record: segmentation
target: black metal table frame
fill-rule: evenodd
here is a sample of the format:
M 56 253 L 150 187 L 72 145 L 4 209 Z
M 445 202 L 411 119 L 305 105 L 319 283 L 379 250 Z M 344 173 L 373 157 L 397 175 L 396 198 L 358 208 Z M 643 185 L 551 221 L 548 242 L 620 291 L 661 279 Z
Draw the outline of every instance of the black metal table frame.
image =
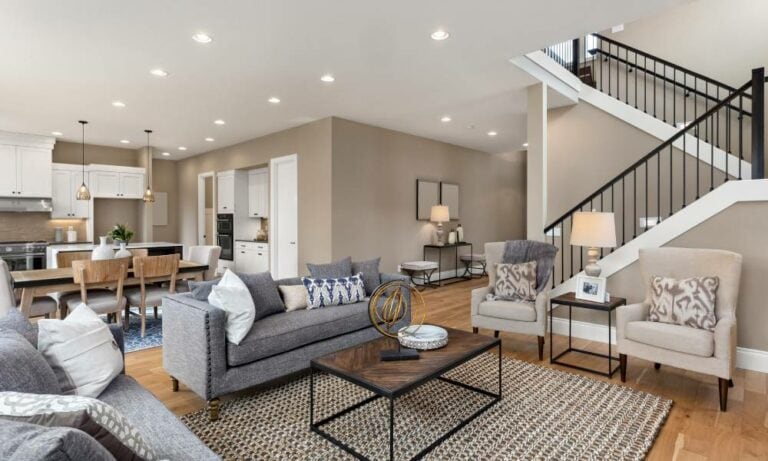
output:
M 612 355 L 612 334 L 611 329 L 612 325 L 611 316 L 615 308 L 605 311 L 608 315 L 608 355 L 573 347 L 572 344 L 572 308 L 576 307 L 593 310 L 600 311 L 599 309 L 591 309 L 587 307 L 564 304 L 557 304 L 557 308 L 568 306 L 569 314 L 568 320 L 569 324 L 568 333 L 568 348 L 557 355 L 553 357 L 554 352 L 553 331 L 553 314 L 556 307 L 554 302 L 550 300 L 550 308 L 549 312 L 550 320 L 549 330 L 550 336 L 550 363 L 559 365 L 579 370 L 593 373 L 610 378 L 620 369 L 619 358 Z M 570 352 L 580 353 L 608 359 L 608 372 L 580 366 L 563 362 L 558 360 Z M 616 368 L 612 367 L 613 360 L 617 363 Z
M 436 249 L 438 252 L 438 261 L 437 280 L 436 282 L 438 286 L 442 286 L 467 280 L 471 280 L 472 276 L 467 277 L 463 275 L 459 276 L 459 248 L 469 246 L 470 250 L 469 254 L 473 254 L 473 244 L 469 242 L 458 242 L 454 244 L 434 245 L 435 244 L 424 245 L 423 250 L 423 260 L 427 261 L 426 257 L 428 249 Z M 454 277 L 442 279 L 442 251 L 448 248 L 453 248 L 455 252 L 455 273 Z
M 394 461 L 394 420 L 395 400 L 432 380 L 437 379 L 492 398 L 492 400 L 456 425 L 410 459 L 412 461 L 421 459 L 450 437 L 501 400 L 502 396 L 502 356 L 501 341 L 499 340 L 470 355 L 459 363 L 443 368 L 395 393 L 386 393 L 374 385 L 351 378 L 343 374 L 319 365 L 312 360 L 310 370 L 310 429 L 314 432 L 358 459 L 365 461 L 371 460 L 350 446 L 324 431 L 321 427 L 365 405 L 381 398 L 387 398 L 389 402 L 389 460 Z M 319 421 L 314 422 L 314 376 L 316 371 L 325 372 L 362 387 L 374 393 L 374 395 L 365 399 Z M 494 347 L 498 347 L 498 392 L 496 393 L 441 376 L 453 369 L 466 363 Z

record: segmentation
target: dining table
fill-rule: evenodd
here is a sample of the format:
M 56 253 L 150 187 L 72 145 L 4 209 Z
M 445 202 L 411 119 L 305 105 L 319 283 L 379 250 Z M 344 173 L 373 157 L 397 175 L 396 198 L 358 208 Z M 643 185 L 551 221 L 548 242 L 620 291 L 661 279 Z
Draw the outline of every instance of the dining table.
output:
M 81 285 L 75 283 L 72 267 L 54 268 L 32 270 L 14 271 L 10 272 L 11 279 L 14 290 L 21 290 L 19 308 L 26 317 L 30 317 L 32 302 L 35 297 L 45 296 L 57 292 L 78 291 Z M 188 280 L 201 281 L 209 268 L 207 264 L 181 260 L 178 268 L 177 280 Z M 124 282 L 124 286 L 140 285 L 140 280 L 133 273 L 133 268 L 129 268 L 127 276 Z M 153 282 L 162 282 L 164 279 L 153 279 Z M 109 287 L 109 283 L 104 286 Z

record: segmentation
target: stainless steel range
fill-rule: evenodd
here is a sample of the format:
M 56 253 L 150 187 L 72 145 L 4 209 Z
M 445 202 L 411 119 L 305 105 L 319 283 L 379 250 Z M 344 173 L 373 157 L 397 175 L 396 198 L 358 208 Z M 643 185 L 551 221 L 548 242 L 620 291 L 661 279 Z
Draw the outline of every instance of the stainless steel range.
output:
M 46 241 L 34 241 L 30 242 L 14 241 L 8 242 L 0 242 L 0 258 L 6 261 L 10 271 L 14 271 L 40 269 L 46 269 L 46 249 L 48 245 Z

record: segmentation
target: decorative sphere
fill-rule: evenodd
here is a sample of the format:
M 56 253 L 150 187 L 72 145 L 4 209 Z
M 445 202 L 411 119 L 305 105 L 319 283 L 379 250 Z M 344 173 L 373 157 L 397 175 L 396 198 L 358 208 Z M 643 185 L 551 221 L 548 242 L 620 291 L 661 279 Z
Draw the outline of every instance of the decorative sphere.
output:
M 418 291 L 407 282 L 398 280 L 385 283 L 380 286 L 372 293 L 369 303 L 369 313 L 372 324 L 382 335 L 393 338 L 398 338 L 398 330 L 411 325 L 421 325 L 426 312 L 424 299 Z M 423 314 L 419 322 L 413 322 L 412 312 L 414 307 Z

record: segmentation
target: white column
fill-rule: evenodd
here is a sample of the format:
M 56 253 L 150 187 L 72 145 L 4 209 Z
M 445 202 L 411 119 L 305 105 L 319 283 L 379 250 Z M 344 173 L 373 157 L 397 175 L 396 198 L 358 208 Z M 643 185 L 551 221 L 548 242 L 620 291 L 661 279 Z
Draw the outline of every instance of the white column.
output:
M 532 240 L 545 241 L 543 229 L 547 215 L 547 84 L 539 83 L 528 87 L 527 95 L 527 140 L 528 144 L 526 165 L 527 169 L 527 239 Z

